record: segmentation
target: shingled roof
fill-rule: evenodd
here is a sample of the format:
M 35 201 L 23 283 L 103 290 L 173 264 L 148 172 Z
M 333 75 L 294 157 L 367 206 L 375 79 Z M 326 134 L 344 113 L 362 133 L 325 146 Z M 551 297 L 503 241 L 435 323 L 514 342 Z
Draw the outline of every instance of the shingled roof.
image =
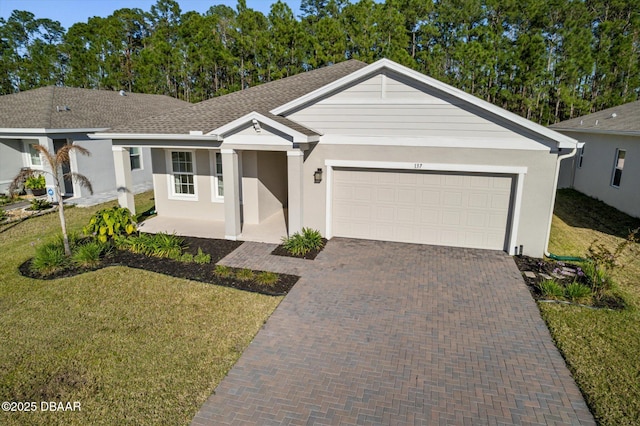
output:
M 617 134 L 633 134 L 640 135 L 640 101 L 633 102 L 610 108 L 584 116 L 554 124 L 548 127 L 554 130 L 564 131 L 585 132 L 599 132 Z
M 263 84 L 191 105 L 176 111 L 133 122 L 111 129 L 110 133 L 167 134 L 187 134 L 191 131 L 201 131 L 206 134 L 245 115 L 255 111 L 306 135 L 316 134 L 300 125 L 283 117 L 273 115 L 269 111 L 322 87 L 367 66 L 364 62 L 353 60 L 343 62 Z
M 7 129 L 19 128 L 42 129 L 84 129 L 109 128 L 139 119 L 172 111 L 190 104 L 167 96 L 127 93 L 123 96 L 117 91 L 98 90 L 64 87 L 48 86 L 13 94 L 0 96 L 0 128 Z

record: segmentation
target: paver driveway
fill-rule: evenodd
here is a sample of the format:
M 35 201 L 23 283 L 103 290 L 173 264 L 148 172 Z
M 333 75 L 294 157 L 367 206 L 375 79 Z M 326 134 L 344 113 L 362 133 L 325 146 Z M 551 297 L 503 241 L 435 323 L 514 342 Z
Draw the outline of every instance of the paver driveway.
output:
M 552 340 L 512 259 L 500 252 L 333 238 L 315 261 L 303 261 L 302 278 L 278 308 L 194 419 L 192 424 L 300 424 L 594 424 L 593 418 Z M 277 269 L 277 259 L 271 263 Z

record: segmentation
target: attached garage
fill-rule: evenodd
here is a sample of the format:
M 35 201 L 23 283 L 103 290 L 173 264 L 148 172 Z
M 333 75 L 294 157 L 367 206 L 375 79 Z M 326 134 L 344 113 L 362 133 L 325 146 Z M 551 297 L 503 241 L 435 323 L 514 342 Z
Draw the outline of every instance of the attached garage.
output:
M 331 171 L 331 183 L 329 210 L 331 236 L 499 250 L 508 250 L 515 233 L 513 228 L 518 198 L 518 181 L 524 170 L 506 170 L 500 173 L 472 171 L 415 170 L 403 169 L 351 167 L 333 167 Z
M 482 174 L 349 169 L 338 169 L 334 171 L 333 231 L 335 236 L 380 240 L 502 250 L 505 249 L 513 180 L 512 176 Z

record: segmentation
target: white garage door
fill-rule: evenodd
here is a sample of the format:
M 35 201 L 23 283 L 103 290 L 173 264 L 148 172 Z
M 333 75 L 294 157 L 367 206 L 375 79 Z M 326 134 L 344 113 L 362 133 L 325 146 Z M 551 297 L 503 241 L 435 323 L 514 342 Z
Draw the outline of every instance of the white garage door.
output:
M 498 175 L 402 171 L 386 171 L 363 169 L 335 169 L 334 171 L 332 203 L 332 232 L 334 236 L 404 242 L 501 250 L 505 249 L 511 197 L 512 176 Z

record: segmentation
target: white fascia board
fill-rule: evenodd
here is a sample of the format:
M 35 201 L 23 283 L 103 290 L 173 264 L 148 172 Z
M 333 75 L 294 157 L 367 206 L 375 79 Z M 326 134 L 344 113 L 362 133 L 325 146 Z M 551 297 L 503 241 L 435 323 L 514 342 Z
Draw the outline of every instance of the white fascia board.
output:
M 575 148 L 577 141 L 567 136 L 523 118 L 447 84 L 385 58 L 363 68 L 318 89 L 270 111 L 275 115 L 283 115 L 307 103 L 339 89 L 361 78 L 378 73 L 386 69 L 425 84 L 480 108 L 520 126 L 557 142 L 559 148 Z
M 93 133 L 88 136 L 92 139 L 106 139 L 117 140 L 121 139 L 128 140 L 161 140 L 159 141 L 170 140 L 196 141 L 211 142 L 217 142 L 222 141 L 222 138 L 218 135 L 211 134 L 207 135 L 177 134 L 145 134 L 123 133 Z
M 611 130 L 589 129 L 577 129 L 569 128 L 565 129 L 556 127 L 554 130 L 558 132 L 576 133 L 585 134 L 601 134 L 608 135 L 631 136 L 640 136 L 640 131 L 631 131 Z
M 308 136 L 303 134 L 298 131 L 276 121 L 257 112 L 253 111 L 243 116 L 212 131 L 217 134 L 226 136 L 230 133 L 247 125 L 252 125 L 253 120 L 275 129 L 292 137 L 294 143 L 298 143 L 313 142 L 318 140 L 318 136 Z
M 57 129 L 35 128 L 0 128 L 0 134 L 27 135 L 34 135 L 57 134 L 80 133 L 87 133 L 104 132 L 110 128 L 86 128 L 64 129 Z

